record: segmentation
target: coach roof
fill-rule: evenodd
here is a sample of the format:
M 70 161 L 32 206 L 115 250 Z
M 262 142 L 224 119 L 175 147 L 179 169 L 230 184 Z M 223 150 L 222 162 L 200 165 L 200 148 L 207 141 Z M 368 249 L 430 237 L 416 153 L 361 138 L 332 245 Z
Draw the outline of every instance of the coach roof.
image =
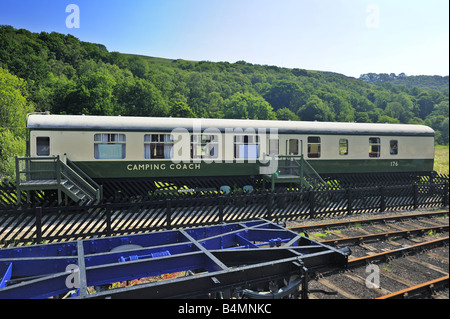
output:
M 278 133 L 317 134 L 338 134 L 361 135 L 415 135 L 434 136 L 434 130 L 426 126 L 420 125 L 397 124 L 330 122 L 252 120 L 234 119 L 184 118 L 138 117 L 114 116 L 57 115 L 41 114 L 29 114 L 27 124 L 27 129 L 50 130 L 75 130 L 98 131 L 125 131 L 166 132 L 178 128 L 185 129 L 189 131 L 202 131 L 208 128 L 224 131 L 228 129 L 254 129 L 257 133 L 259 128 L 263 130 L 278 129 Z

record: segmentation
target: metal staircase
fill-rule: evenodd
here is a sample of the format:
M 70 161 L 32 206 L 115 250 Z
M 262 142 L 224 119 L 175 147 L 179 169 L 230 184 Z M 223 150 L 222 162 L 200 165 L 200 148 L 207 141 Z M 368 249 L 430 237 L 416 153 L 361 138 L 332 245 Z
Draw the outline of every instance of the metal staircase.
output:
M 16 182 L 18 195 L 23 191 L 56 189 L 58 192 L 58 202 L 61 203 L 63 193 L 80 205 L 99 203 L 102 199 L 103 193 L 102 186 L 98 184 L 94 181 L 71 161 L 67 159 L 65 164 L 58 155 L 49 157 L 16 157 Z M 18 197 L 19 204 L 21 196 Z
M 271 160 L 277 161 L 277 171 L 272 174 L 268 174 L 264 175 L 264 179 L 271 182 L 271 189 L 274 190 L 276 184 L 296 184 L 306 188 L 320 188 L 326 185 L 325 181 L 320 176 L 304 158 L 303 155 L 299 156 L 284 156 L 280 155 Z

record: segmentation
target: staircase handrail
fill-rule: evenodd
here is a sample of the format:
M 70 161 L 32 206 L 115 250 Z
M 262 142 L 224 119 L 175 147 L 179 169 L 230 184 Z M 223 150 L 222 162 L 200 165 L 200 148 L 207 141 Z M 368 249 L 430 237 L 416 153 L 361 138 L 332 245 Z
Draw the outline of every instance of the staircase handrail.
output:
M 314 178 L 318 179 L 319 183 L 323 184 L 327 184 L 325 182 L 320 176 L 314 169 L 310 164 L 309 162 L 304 159 L 302 159 L 304 164 L 306 164 L 306 168 L 311 171 L 314 177 Z M 305 169 L 304 172 L 305 174 Z
M 272 160 L 276 160 L 278 163 L 278 172 L 281 173 L 286 170 L 288 170 L 292 173 L 293 169 L 295 171 L 296 175 L 298 175 L 301 181 L 302 185 L 305 185 L 309 187 L 317 186 L 321 184 L 326 186 L 326 183 L 315 170 L 308 161 L 304 159 L 304 155 L 274 155 Z
M 99 196 L 98 189 L 96 189 L 89 183 L 84 179 L 74 170 L 66 164 L 59 159 L 58 159 L 60 167 L 61 174 L 69 181 L 71 182 L 92 200 L 99 199 Z
M 102 200 L 103 195 L 102 186 L 97 183 L 88 175 L 82 170 L 72 161 L 70 159 L 66 158 L 66 162 L 67 162 L 66 166 L 70 169 L 72 169 L 73 172 L 81 177 L 81 179 L 88 183 L 95 191 L 98 194 L 97 199 Z
M 72 164 L 75 169 L 63 162 L 59 156 L 35 157 L 16 157 L 16 184 L 20 193 L 21 179 L 21 175 L 25 174 L 25 181 L 41 180 L 34 177 L 30 174 L 45 174 L 49 173 L 52 178 L 46 178 L 49 179 L 54 179 L 60 189 L 63 180 L 68 180 L 85 194 L 91 200 L 101 201 L 103 195 L 102 186 L 99 185 L 94 181 L 85 173 L 69 160 L 69 164 Z M 43 169 L 31 169 L 31 162 L 47 162 L 52 163 L 50 167 Z M 25 162 L 25 169 L 20 169 L 22 160 Z

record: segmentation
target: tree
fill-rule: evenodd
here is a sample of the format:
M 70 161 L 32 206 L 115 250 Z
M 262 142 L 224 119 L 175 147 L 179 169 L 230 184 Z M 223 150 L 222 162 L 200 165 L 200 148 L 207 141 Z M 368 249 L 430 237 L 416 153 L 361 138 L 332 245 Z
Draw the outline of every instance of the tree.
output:
M 449 101 L 443 101 L 436 105 L 435 106 L 434 111 L 429 115 L 443 115 L 443 116 L 448 118 L 449 116 Z
M 328 93 L 321 94 L 320 98 L 326 103 L 335 116 L 334 117 L 336 121 L 343 122 L 353 122 L 355 119 L 354 109 L 353 109 L 348 101 L 344 99 L 343 94 L 339 95 L 336 93 L 330 93 L 326 92 Z
M 334 121 L 334 116 L 327 104 L 322 101 L 318 96 L 312 95 L 308 100 L 306 104 L 300 108 L 297 114 L 301 120 L 306 121 Z
M 289 109 L 287 108 L 283 108 L 276 111 L 276 116 L 278 120 L 286 120 L 284 121 L 290 120 L 295 121 L 299 121 L 299 117 L 293 112 Z
M 187 81 L 187 86 L 189 90 L 188 103 L 194 112 L 200 116 L 204 116 L 205 112 L 203 106 L 207 98 L 207 94 L 211 85 L 211 83 L 203 73 L 193 72 L 189 77 Z
M 381 115 L 378 120 L 378 123 L 387 123 L 394 124 L 398 124 L 401 122 L 398 119 L 391 117 L 387 115 Z
M 116 94 L 118 99 L 117 103 L 123 108 L 123 114 L 133 116 L 146 116 L 163 117 L 169 115 L 169 107 L 167 103 L 163 98 L 161 92 L 150 82 L 144 79 L 136 78 L 132 78 L 127 81 L 122 83 L 120 88 Z
M 14 136 L 25 137 L 26 115 L 34 111 L 33 105 L 27 100 L 28 94 L 27 86 L 25 81 L 11 74 L 6 70 L 0 67 L 0 130 L 9 130 Z
M 0 131 L 0 178 L 11 177 L 11 178 L 15 176 L 15 156 L 24 156 L 26 151 L 26 144 L 25 139 L 19 136 L 14 135 L 10 130 L 6 129 L 7 130 Z
M 297 83 L 290 81 L 282 80 L 274 83 L 269 90 L 264 96 L 265 100 L 269 102 L 272 106 L 275 111 L 282 108 L 287 108 L 292 111 L 296 111 L 300 107 L 305 104 L 306 95 L 303 89 Z
M 356 112 L 355 115 L 355 121 L 359 123 L 371 123 L 372 121 L 370 117 L 369 113 L 365 112 Z
M 423 93 L 421 94 L 420 94 L 417 100 L 417 104 L 419 105 L 419 116 L 423 119 L 433 111 L 434 106 L 432 98 L 428 93 Z
M 425 121 L 425 124 L 429 126 L 435 130 L 436 132 L 435 141 L 437 144 L 444 145 L 448 145 L 449 143 L 449 118 L 442 115 L 435 115 L 437 116 L 432 116 L 428 117 Z
M 388 92 L 384 91 L 377 91 L 374 95 L 374 103 L 375 107 L 379 108 L 384 110 L 389 102 L 390 102 L 391 96 Z
M 112 94 L 116 83 L 115 79 L 104 68 L 93 72 L 89 72 L 79 78 L 74 89 L 68 92 L 66 99 L 64 104 L 59 106 L 58 112 L 66 112 L 69 114 L 104 115 L 115 115 L 115 96 Z
M 196 118 L 195 114 L 186 103 L 182 102 L 175 102 L 170 109 L 170 114 L 172 117 L 189 118 Z
M 128 67 L 131 71 L 136 77 L 143 78 L 148 71 L 149 69 L 148 62 L 143 59 L 142 57 L 132 56 L 129 60 Z
M 225 112 L 224 116 L 227 118 L 246 119 L 251 119 L 270 120 L 277 119 L 270 104 L 261 97 L 256 96 L 249 93 L 242 93 L 238 92 L 225 101 Z
M 224 101 L 220 94 L 216 92 L 212 92 L 208 94 L 207 101 L 206 109 L 207 113 L 210 118 L 219 118 L 223 116 L 223 113 L 222 115 L 224 105 Z
M 28 93 L 26 83 L 24 80 L 17 77 L 0 67 L 0 177 L 9 176 L 14 176 L 15 168 L 15 163 L 14 156 L 24 156 L 26 145 L 25 141 L 26 129 L 26 115 L 34 111 L 34 107 L 27 101 Z
M 401 104 L 400 102 L 395 101 L 393 102 L 389 102 L 387 105 L 385 111 L 384 109 L 384 114 L 392 118 L 397 118 L 400 122 L 404 123 L 408 123 L 408 121 L 412 118 L 414 114 L 408 109 L 406 105 Z

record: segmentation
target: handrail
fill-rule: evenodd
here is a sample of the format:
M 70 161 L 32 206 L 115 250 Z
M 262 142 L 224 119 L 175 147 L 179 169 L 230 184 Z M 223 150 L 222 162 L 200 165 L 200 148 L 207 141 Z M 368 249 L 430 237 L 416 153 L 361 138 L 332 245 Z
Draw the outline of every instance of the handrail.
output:
M 305 163 L 307 168 L 312 171 L 313 175 L 314 173 L 314 178 L 316 178 L 320 181 L 318 182 L 325 184 L 325 182 L 320 176 L 314 169 L 306 160 L 302 159 L 303 161 L 303 163 Z
M 73 164 L 73 168 L 63 162 L 59 156 L 39 157 L 16 157 L 16 184 L 20 193 L 21 181 L 21 175 L 25 174 L 27 182 L 37 180 L 55 180 L 58 188 L 58 192 L 63 191 L 71 193 L 70 196 L 75 196 L 62 182 L 65 180 L 69 181 L 78 189 L 92 201 L 96 200 L 100 201 L 102 198 L 102 186 L 99 185 L 94 181 L 85 173 L 69 160 L 69 164 Z M 33 167 L 32 163 L 49 163 L 49 166 L 45 165 L 38 167 Z M 25 161 L 25 169 L 21 169 L 21 162 Z
M 84 179 L 88 182 L 93 186 L 99 188 L 100 186 L 100 185 L 96 183 L 93 179 L 78 167 L 74 162 L 69 159 L 67 159 L 67 161 L 69 164 L 68 166 Z
M 54 179 L 57 179 L 56 170 L 56 164 L 59 157 L 16 157 L 16 182 L 18 186 L 20 183 L 21 174 L 26 174 L 26 180 L 33 180 L 31 173 L 55 173 Z M 33 169 L 30 164 L 32 161 L 35 162 L 39 162 L 39 161 L 51 163 L 51 167 L 44 169 Z M 20 169 L 20 162 L 25 160 L 25 169 Z
M 76 186 L 82 190 L 86 195 L 90 197 L 91 201 L 95 199 L 96 189 L 90 184 L 86 181 L 76 172 L 71 168 L 59 160 L 60 170 L 61 174 L 65 177 Z
M 97 183 L 88 175 L 82 170 L 72 161 L 70 159 L 66 159 L 66 160 L 69 165 L 66 165 L 67 167 L 72 169 L 75 173 L 81 176 L 81 178 L 93 187 L 99 198 L 101 200 L 103 195 L 101 190 L 102 186 Z
M 272 160 L 275 160 L 279 163 L 277 164 L 278 170 L 278 174 L 286 173 L 291 174 L 293 173 L 299 177 L 301 184 L 310 187 L 313 185 L 317 186 L 321 184 L 325 185 L 325 182 L 309 163 L 305 160 L 303 155 L 274 155 Z M 272 175 L 272 179 L 276 176 Z

